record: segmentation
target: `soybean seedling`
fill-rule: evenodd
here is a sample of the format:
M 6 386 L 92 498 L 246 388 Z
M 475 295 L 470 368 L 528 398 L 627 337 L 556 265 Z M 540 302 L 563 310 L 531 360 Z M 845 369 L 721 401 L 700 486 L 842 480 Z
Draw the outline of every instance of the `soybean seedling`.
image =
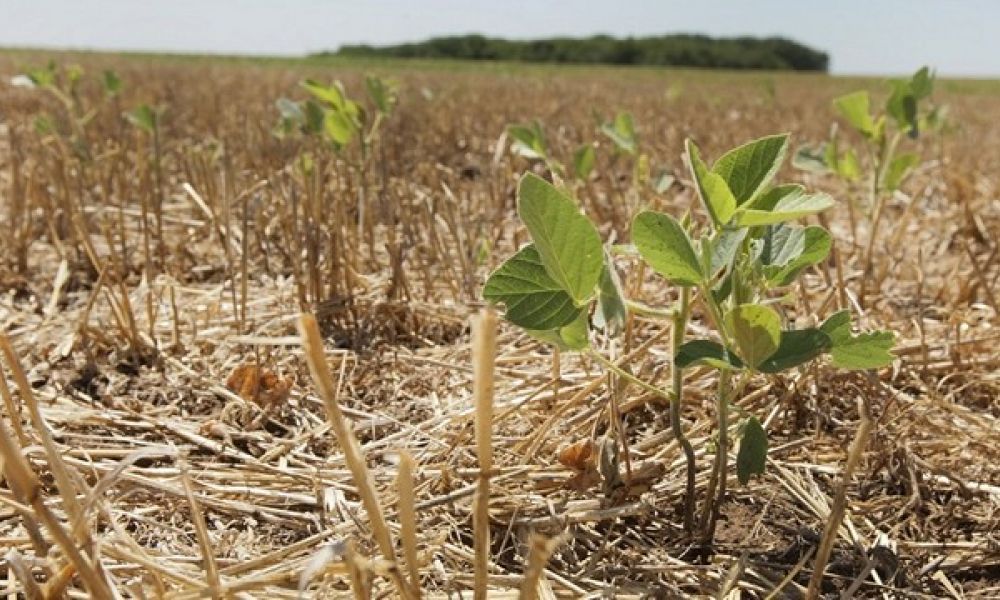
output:
M 306 133 L 318 133 L 337 151 L 345 150 L 356 139 L 359 147 L 358 169 L 360 176 L 358 207 L 358 233 L 359 241 L 367 231 L 369 249 L 373 259 L 375 255 L 374 228 L 365 215 L 368 195 L 368 170 L 372 146 L 379 139 L 382 126 L 386 119 L 390 117 L 398 101 L 398 86 L 394 81 L 366 75 L 365 84 L 370 103 L 367 107 L 360 102 L 349 97 L 339 80 L 327 86 L 309 78 L 300 84 L 315 98 L 301 105 L 286 100 L 280 101 L 278 106 L 281 116 L 279 131 L 293 129 L 297 126 Z
M 34 120 L 34 127 L 37 133 L 44 135 L 55 134 L 58 139 L 65 139 L 78 158 L 87 161 L 92 159 L 90 146 L 86 132 L 88 126 L 100 112 L 103 105 L 117 98 L 122 89 L 122 81 L 114 71 L 104 70 L 100 81 L 103 89 L 101 102 L 89 105 L 83 100 L 79 88 L 84 80 L 85 72 L 79 65 L 60 66 L 51 60 L 46 66 L 26 69 L 24 73 L 13 80 L 15 85 L 40 89 L 58 101 L 64 114 L 58 119 L 45 112 L 38 114 Z
M 809 194 L 801 185 L 771 185 L 788 149 L 787 134 L 758 139 L 728 152 L 709 167 L 692 141 L 687 143 L 687 163 L 708 223 L 704 226 L 660 212 L 642 211 L 632 220 L 632 242 L 647 266 L 678 288 L 678 304 L 667 312 L 626 299 L 617 283 L 615 267 L 594 226 L 568 192 L 528 173 L 518 187 L 518 213 L 533 240 L 500 266 L 487 280 L 483 293 L 486 300 L 506 305 L 505 318 L 535 337 L 567 351 L 584 352 L 621 377 L 669 400 L 671 428 L 686 457 L 688 477 L 684 511 L 685 531 L 694 535 L 695 455 L 681 428 L 684 369 L 705 365 L 718 371 L 716 406 L 718 425 L 715 464 L 711 474 L 700 523 L 705 540 L 712 540 L 719 507 L 725 495 L 728 467 L 730 406 L 754 376 L 779 374 L 828 354 L 834 367 L 849 369 L 875 369 L 892 361 L 893 333 L 882 332 L 854 335 L 848 312 L 835 313 L 818 327 L 796 329 L 788 327 L 789 317 L 772 308 L 771 292 L 792 284 L 802 271 L 826 258 L 832 241 L 828 232 L 819 226 L 800 227 L 790 223 L 831 207 L 834 199 L 825 194 Z M 674 330 L 671 388 L 668 392 L 640 379 L 596 351 L 591 344 L 591 325 L 623 318 L 629 311 L 648 317 L 668 317 Z M 745 485 L 752 475 L 764 472 L 768 439 L 763 424 L 752 415 L 739 428 L 742 433 L 736 464 L 738 480 Z M 714 335 L 703 339 L 685 340 L 693 306 L 702 306 Z
M 861 151 L 850 145 L 842 150 L 836 127 L 832 128 L 829 141 L 818 148 L 801 147 L 792 160 L 794 167 L 813 172 L 834 174 L 850 184 L 863 182 L 867 189 L 867 215 L 871 226 L 864 256 L 864 273 L 860 298 L 863 304 L 866 285 L 871 276 L 873 250 L 882 218 L 885 200 L 897 190 L 920 162 L 920 157 L 915 148 L 901 153 L 900 146 L 904 139 L 916 140 L 924 130 L 940 128 L 943 114 L 940 108 L 926 109 L 926 100 L 933 91 L 934 77 L 926 66 L 907 79 L 890 80 L 892 91 L 887 98 L 882 113 L 872 114 L 870 94 L 864 89 L 835 98 L 833 104 L 838 115 L 862 140 Z M 852 202 L 849 206 L 853 238 L 857 239 L 857 220 Z

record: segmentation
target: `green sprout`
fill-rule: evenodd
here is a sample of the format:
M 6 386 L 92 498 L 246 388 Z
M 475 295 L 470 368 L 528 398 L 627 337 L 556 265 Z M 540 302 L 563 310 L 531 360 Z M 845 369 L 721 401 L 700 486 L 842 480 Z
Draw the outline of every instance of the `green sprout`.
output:
M 855 335 L 847 311 L 832 314 L 818 327 L 792 328 L 793 319 L 775 308 L 772 298 L 808 268 L 826 259 L 833 240 L 823 227 L 793 225 L 795 221 L 830 208 L 834 199 L 793 184 L 774 185 L 773 180 L 787 153 L 788 135 L 764 137 L 729 151 L 710 166 L 703 161 L 696 145 L 688 140 L 686 158 L 707 223 L 648 210 L 640 211 L 632 220 L 631 235 L 635 253 L 657 274 L 677 289 L 677 304 L 666 311 L 625 298 L 614 261 L 593 223 L 581 211 L 570 191 L 527 173 L 518 186 L 517 212 L 532 240 L 491 274 L 483 290 L 484 299 L 505 306 L 505 318 L 532 336 L 562 350 L 585 353 L 618 376 L 669 401 L 671 427 L 688 463 L 683 525 L 691 536 L 694 532 L 696 455 L 681 426 L 684 376 L 688 368 L 707 367 L 717 371 L 717 435 L 715 460 L 699 524 L 705 539 L 711 542 L 727 482 L 731 407 L 755 376 L 773 376 L 826 356 L 834 367 L 855 370 L 875 369 L 891 364 L 894 334 L 882 331 Z M 630 369 L 607 358 L 591 344 L 592 325 L 614 336 L 629 312 L 642 317 L 668 319 L 673 331 L 671 389 L 666 391 L 633 375 Z M 741 485 L 764 471 L 768 447 L 765 427 L 755 416 L 748 416 L 737 430 L 741 436 L 735 468 Z M 688 324 L 695 306 L 700 306 L 713 335 L 687 340 Z
M 920 162 L 920 156 L 914 148 L 901 153 L 900 148 L 905 139 L 916 140 L 923 131 L 941 131 L 944 127 L 943 111 L 939 106 L 926 111 L 926 101 L 933 91 L 934 77 L 927 67 L 922 67 L 907 79 L 890 80 L 889 84 L 892 90 L 885 102 L 882 114 L 872 114 L 870 94 L 864 90 L 854 92 L 835 98 L 833 104 L 838 115 L 862 140 L 860 151 L 849 145 L 842 150 L 836 127 L 831 130 L 830 139 L 819 147 L 804 146 L 798 150 L 792 162 L 794 167 L 810 172 L 835 175 L 849 184 L 862 183 L 867 187 L 867 215 L 871 226 L 864 258 L 864 275 L 859 300 L 864 303 L 866 285 L 871 275 L 873 250 L 882 218 L 885 201 L 904 183 Z M 853 238 L 857 239 L 857 219 L 853 202 L 848 204 Z

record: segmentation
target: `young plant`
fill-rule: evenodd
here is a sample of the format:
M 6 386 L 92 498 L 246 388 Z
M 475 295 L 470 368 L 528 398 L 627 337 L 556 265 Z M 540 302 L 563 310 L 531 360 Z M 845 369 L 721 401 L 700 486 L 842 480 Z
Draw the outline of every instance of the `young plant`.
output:
M 87 128 L 98 114 L 106 103 L 116 99 L 123 87 L 121 80 L 114 71 L 106 70 L 102 73 L 101 82 L 103 92 L 101 102 L 90 105 L 85 102 L 80 93 L 80 86 L 84 79 L 85 71 L 79 65 L 60 66 L 51 60 L 46 66 L 30 68 L 12 80 L 15 85 L 42 90 L 59 102 L 63 113 L 58 119 L 44 111 L 35 117 L 34 124 L 35 131 L 44 136 L 55 133 L 58 139 L 64 139 L 79 159 L 87 161 L 92 160 L 90 144 L 87 135 Z
M 527 159 L 542 162 L 549 171 L 560 180 L 567 178 L 567 170 L 563 163 L 558 160 L 551 153 L 541 123 L 536 120 L 528 124 L 512 124 L 507 126 L 507 134 L 512 140 L 510 147 L 512 153 Z M 596 154 L 593 144 L 584 143 L 573 152 L 570 174 L 577 182 L 587 182 L 594 168 L 596 160 Z
M 694 220 L 652 211 L 641 211 L 632 221 L 632 240 L 639 255 L 656 272 L 679 289 L 677 306 L 667 312 L 625 299 L 616 281 L 617 271 L 594 226 L 582 213 L 570 194 L 530 174 L 522 178 L 518 191 L 518 212 L 533 240 L 497 269 L 487 280 L 483 293 L 487 300 L 505 305 L 507 319 L 531 335 L 565 350 L 584 352 L 626 380 L 669 400 L 671 428 L 687 458 L 688 476 L 684 521 L 687 532 L 693 534 L 695 457 L 680 425 L 684 370 L 701 365 L 717 370 L 717 433 L 716 456 L 701 517 L 701 527 L 707 541 L 713 537 L 720 504 L 725 496 L 728 470 L 730 407 L 755 375 L 775 375 L 828 354 L 835 368 L 872 369 L 888 365 L 895 336 L 888 332 L 854 335 L 848 312 L 835 313 L 818 327 L 796 329 L 789 327 L 790 318 L 774 308 L 773 292 L 793 283 L 803 270 L 825 259 L 832 243 L 829 234 L 819 226 L 795 226 L 791 222 L 827 209 L 834 203 L 828 195 L 807 193 L 801 185 L 771 185 L 787 151 L 787 134 L 758 139 L 728 152 L 709 168 L 692 142 L 687 142 L 687 161 L 708 224 L 696 227 Z M 674 329 L 671 391 L 664 391 L 636 377 L 595 350 L 590 343 L 590 325 L 623 319 L 628 310 L 644 316 L 668 316 Z M 751 476 L 763 472 L 767 449 L 767 434 L 759 420 L 752 415 L 743 422 L 736 466 L 738 480 L 745 485 Z M 686 341 L 686 329 L 694 306 L 701 306 L 715 336 Z
M 932 94 L 934 78 L 927 67 L 922 67 L 908 79 L 890 80 L 892 91 L 886 100 L 882 113 L 872 115 L 870 94 L 864 89 L 835 98 L 833 104 L 840 118 L 861 137 L 863 149 L 860 153 L 851 145 L 841 151 L 836 128 L 832 129 L 829 141 L 818 148 L 801 147 L 792 161 L 794 167 L 813 172 L 834 174 L 851 185 L 864 179 L 867 189 L 867 209 L 871 227 L 864 258 L 864 274 L 860 296 L 862 303 L 865 296 L 865 286 L 871 275 L 873 249 L 881 222 L 885 201 L 905 180 L 921 160 L 915 149 L 900 153 L 900 144 L 904 139 L 917 140 L 921 131 L 940 128 L 941 112 L 938 108 L 926 110 L 924 101 Z M 849 204 L 852 233 L 857 240 L 857 222 L 853 204 Z
M 315 98 L 302 105 L 283 101 L 278 108 L 283 114 L 278 128 L 286 127 L 287 122 L 292 130 L 297 126 L 306 133 L 321 132 L 322 137 L 338 152 L 344 150 L 357 138 L 359 149 L 357 167 L 360 178 L 358 203 L 357 230 L 359 241 L 367 235 L 370 258 L 375 259 L 376 249 L 373 220 L 366 215 L 369 195 L 369 171 L 373 145 L 379 140 L 382 125 L 392 113 L 398 100 L 398 87 L 394 81 L 366 75 L 365 84 L 370 103 L 367 108 L 347 95 L 343 86 L 338 80 L 328 86 L 307 78 L 301 85 Z M 386 186 L 386 175 L 383 169 L 382 192 Z

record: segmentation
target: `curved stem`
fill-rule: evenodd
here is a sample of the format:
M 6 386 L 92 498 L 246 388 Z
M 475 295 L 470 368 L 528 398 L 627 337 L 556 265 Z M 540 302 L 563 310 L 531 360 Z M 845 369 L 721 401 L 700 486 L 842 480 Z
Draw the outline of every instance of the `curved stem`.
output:
M 684 502 L 684 526 L 685 532 L 692 535 L 694 527 L 696 459 L 693 447 L 685 435 L 681 425 L 681 407 L 683 383 L 683 370 L 672 363 L 672 390 L 670 402 L 670 421 L 673 434 L 684 453 L 686 462 L 686 492 Z M 679 309 L 673 316 L 672 357 L 676 357 L 683 342 L 690 313 L 690 288 L 682 288 Z
M 727 489 L 728 461 L 728 408 L 732 391 L 730 378 L 731 372 L 724 369 L 720 374 L 718 389 L 718 445 L 717 449 L 718 455 L 718 490 L 717 495 L 713 503 L 708 527 L 707 536 L 709 541 L 713 540 L 720 509 L 725 497 Z

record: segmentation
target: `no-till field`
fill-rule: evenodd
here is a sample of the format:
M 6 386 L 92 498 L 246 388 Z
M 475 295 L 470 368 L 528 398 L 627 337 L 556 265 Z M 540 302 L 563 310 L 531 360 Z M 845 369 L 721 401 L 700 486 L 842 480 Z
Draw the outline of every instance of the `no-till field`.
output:
M 86 69 L 75 105 L 95 114 L 74 130 L 57 98 L 6 83 L 23 65 L 42 65 L 49 57 L 20 52 L 0 56 L 0 329 L 11 346 L 3 361 L 3 419 L 11 444 L 0 455 L 0 595 L 157 598 L 350 596 L 350 577 L 370 578 L 373 597 L 396 596 L 357 490 L 306 364 L 295 321 L 302 310 L 317 314 L 343 410 L 360 443 L 393 537 L 400 540 L 396 477 L 403 450 L 414 458 L 418 576 L 427 597 L 469 597 L 473 582 L 472 498 L 479 474 L 474 446 L 469 318 L 483 306 L 479 293 L 487 273 L 527 239 L 514 214 L 518 175 L 537 166 L 508 152 L 506 124 L 540 119 L 554 154 L 567 162 L 579 144 L 597 142 L 597 167 L 577 197 L 604 237 L 627 243 L 629 217 L 644 206 L 680 215 L 695 201 L 680 158 L 685 137 L 693 137 L 709 157 L 760 135 L 791 131 L 794 145 L 822 141 L 834 120 L 831 98 L 862 85 L 884 98 L 883 82 L 808 76 L 486 66 L 316 65 L 82 55 L 55 58 Z M 635 387 L 618 388 L 634 485 L 613 495 L 559 463 L 559 451 L 574 442 L 607 437 L 610 389 L 600 364 L 551 350 L 503 323 L 498 331 L 491 487 L 490 587 L 495 598 L 517 596 L 533 534 L 560 537 L 537 588 L 540 597 L 801 597 L 865 398 L 874 409 L 875 429 L 847 493 L 847 513 L 823 589 L 831 597 L 1000 597 L 1000 199 L 1000 85 L 943 81 L 933 101 L 950 106 L 951 130 L 915 143 L 923 162 L 887 204 L 862 299 L 863 259 L 871 235 L 865 189 L 784 167 L 780 178 L 832 193 L 841 203 L 824 216 L 836 236 L 843 290 L 831 259 L 788 291 L 786 313 L 801 322 L 848 307 L 864 325 L 898 332 L 897 362 L 874 377 L 839 372 L 825 365 L 754 381 L 737 404 L 766 423 L 772 447 L 766 475 L 730 490 L 713 547 L 689 543 L 680 526 L 685 467 L 659 400 Z M 302 99 L 301 78 L 342 79 L 350 94 L 362 97 L 366 69 L 399 81 L 399 103 L 360 169 L 357 145 L 339 154 L 313 139 L 273 136 L 279 96 Z M 669 335 L 662 322 L 634 318 L 623 342 L 595 338 L 596 347 L 626 358 L 631 371 L 664 387 L 669 376 Z M 677 181 L 662 193 L 633 185 L 632 167 L 596 129 L 619 109 L 632 112 L 654 176 L 665 170 Z M 699 454 L 699 492 L 707 485 L 715 423 L 712 372 L 690 373 L 682 418 Z M 667 308 L 675 289 L 621 257 L 624 286 L 636 300 Z M 163 107 L 157 140 L 121 117 L 141 102 Z M 103 101 L 99 73 L 112 66 L 124 82 L 120 96 Z M 20 451 L 41 486 L 24 490 L 11 457 Z M 40 133 L 35 118 L 43 113 L 60 133 Z

